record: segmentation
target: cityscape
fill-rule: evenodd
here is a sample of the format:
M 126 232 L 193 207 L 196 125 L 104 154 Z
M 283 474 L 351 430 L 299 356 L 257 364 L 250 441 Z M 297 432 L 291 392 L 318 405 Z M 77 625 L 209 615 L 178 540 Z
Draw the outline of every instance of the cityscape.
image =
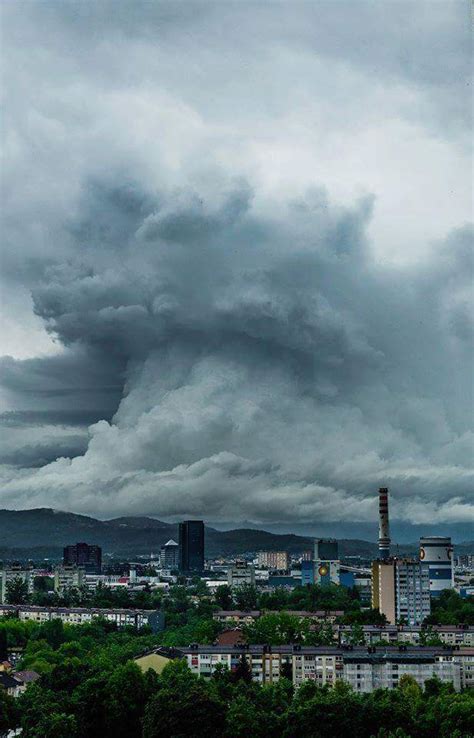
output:
M 27 627 L 90 627 L 95 623 L 144 638 L 154 645 L 139 650 L 133 660 L 141 673 L 165 674 L 168 664 L 186 664 L 191 674 L 210 681 L 225 671 L 234 676 L 244 671 L 245 677 L 260 685 L 273 685 L 288 679 L 296 690 L 309 681 L 321 688 L 336 688 L 337 683 L 345 683 L 357 694 L 372 694 L 381 689 L 396 690 L 405 682 L 425 689 L 435 680 L 460 693 L 474 688 L 474 553 L 457 555 L 450 537 L 428 536 L 420 537 L 418 557 L 393 555 L 389 519 L 389 489 L 378 489 L 379 524 L 378 556 L 371 561 L 358 556 L 340 557 L 337 539 L 315 539 L 313 549 L 293 553 L 283 550 L 242 551 L 241 557 L 206 557 L 206 529 L 204 520 L 187 520 L 179 523 L 177 540 L 169 539 L 158 551 L 136 561 L 116 561 L 92 541 L 65 545 L 61 562 L 44 561 L 40 568 L 31 562 L 5 563 L 0 571 L 0 624 L 22 623 Z M 15 700 L 27 691 L 29 685 L 41 679 L 42 665 L 35 653 L 26 655 L 21 641 L 5 641 L 0 681 L 6 693 Z M 185 620 L 195 626 L 176 627 L 176 602 L 186 602 Z
M 0 315 L 0 738 L 474 738 L 474 290 L 472 2 L 455 0 L 4 0 L 0 5 L 0 61 L 2 65 Z

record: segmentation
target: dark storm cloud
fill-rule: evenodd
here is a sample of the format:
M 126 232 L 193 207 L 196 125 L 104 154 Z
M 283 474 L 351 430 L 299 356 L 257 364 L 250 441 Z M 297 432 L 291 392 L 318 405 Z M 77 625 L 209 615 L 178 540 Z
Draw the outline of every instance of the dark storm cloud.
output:
M 84 453 L 87 448 L 87 436 L 76 436 L 66 439 L 52 439 L 50 443 L 44 443 L 33 446 L 31 445 L 26 445 L 6 453 L 0 453 L 0 463 L 19 467 L 28 468 L 42 467 L 54 461 L 59 457 L 73 457 Z
M 191 3 L 62 3 L 11 5 L 4 11 L 9 28 L 8 121 L 2 297 L 13 328 L 12 355 L 1 359 L 2 390 L 8 412 L 1 416 L 3 475 L 2 506 L 48 505 L 95 513 L 117 512 L 257 521 L 366 520 L 376 516 L 372 493 L 383 482 L 393 489 L 392 515 L 402 521 L 423 522 L 472 520 L 472 230 L 466 224 L 466 132 L 470 129 L 467 86 L 469 78 L 468 30 L 463 3 Z M 28 335 L 37 336 L 42 325 L 55 344 L 42 334 L 38 351 L 28 346 Z M 14 329 L 26 325 L 26 334 L 15 341 Z
M 64 502 L 65 488 L 72 504 L 80 489 L 82 503 L 106 510 L 108 505 L 163 514 L 197 513 L 204 504 L 215 520 L 246 514 L 260 520 L 323 515 L 366 517 L 371 493 L 381 477 L 398 490 L 398 516 L 422 520 L 433 517 L 468 513 L 470 443 L 469 376 L 464 376 L 465 347 L 451 316 L 453 303 L 460 310 L 469 276 L 466 259 L 472 234 L 466 229 L 452 235 L 430 268 L 382 270 L 372 262 L 365 234 L 373 205 L 366 197 L 349 209 L 333 205 L 322 190 L 313 191 L 270 218 L 258 216 L 252 208 L 252 191 L 239 183 L 211 203 L 193 192 L 157 196 L 154 204 L 135 187 L 98 195 L 98 202 L 108 202 L 106 229 L 96 214 L 97 184 L 91 197 L 84 196 L 76 237 L 81 260 L 50 269 L 44 281 L 33 292 L 35 309 L 64 346 L 92 347 L 96 358 L 115 356 L 127 365 L 124 395 L 111 425 L 103 420 L 91 428 L 92 437 L 85 455 L 44 466 L 40 478 L 22 478 L 7 485 L 7 494 L 29 502 L 43 497 L 43 484 L 54 501 L 56 489 Z

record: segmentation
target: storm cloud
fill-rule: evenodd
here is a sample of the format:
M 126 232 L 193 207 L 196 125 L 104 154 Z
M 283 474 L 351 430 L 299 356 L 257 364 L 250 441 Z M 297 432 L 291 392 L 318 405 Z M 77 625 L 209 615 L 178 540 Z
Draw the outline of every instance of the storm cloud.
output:
M 0 418 L 6 441 L 3 455 L 1 505 L 16 508 L 44 505 L 107 516 L 110 512 L 174 517 L 193 515 L 216 521 L 363 521 L 375 518 L 374 492 L 381 483 L 392 488 L 392 517 L 407 523 L 474 522 L 472 454 L 472 243 L 465 164 L 469 116 L 463 93 L 467 62 L 463 4 L 390 4 L 390 24 L 375 4 L 292 4 L 120 4 L 103 3 L 24 5 L 7 9 L 12 38 L 27 38 L 30 48 L 10 50 L 16 67 L 11 84 L 8 212 L 4 225 L 5 308 L 12 325 L 25 324 L 38 351 L 11 350 L 0 362 L 6 410 Z M 21 91 L 38 84 L 27 118 Z M 409 20 L 403 31 L 393 29 L 402 7 Z M 351 17 L 360 33 L 348 33 Z M 426 45 L 418 45 L 421 24 Z

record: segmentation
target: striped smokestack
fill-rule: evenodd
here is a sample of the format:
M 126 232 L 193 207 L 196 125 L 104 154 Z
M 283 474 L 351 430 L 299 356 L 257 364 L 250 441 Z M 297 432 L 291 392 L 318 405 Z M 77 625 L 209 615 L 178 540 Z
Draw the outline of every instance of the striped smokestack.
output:
M 379 548 L 379 559 L 387 559 L 390 555 L 390 538 L 389 527 L 388 504 L 388 488 L 379 488 L 379 538 L 378 542 Z

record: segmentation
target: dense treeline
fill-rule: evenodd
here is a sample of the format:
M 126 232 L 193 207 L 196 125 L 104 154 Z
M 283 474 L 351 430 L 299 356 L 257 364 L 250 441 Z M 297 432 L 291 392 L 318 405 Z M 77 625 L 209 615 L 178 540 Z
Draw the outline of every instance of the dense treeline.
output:
M 426 624 L 454 625 L 463 624 L 474 625 L 474 597 L 462 598 L 453 590 L 446 589 L 440 595 L 440 597 L 432 600 L 431 613 L 426 620 Z
M 191 674 L 183 661 L 172 662 L 160 676 L 150 671 L 143 675 L 131 658 L 156 643 L 156 636 L 126 630 L 119 632 L 103 621 L 81 626 L 65 626 L 58 620 L 39 625 L 6 619 L 0 622 L 0 629 L 7 634 L 8 643 L 21 643 L 25 646 L 21 667 L 36 669 L 42 677 L 15 701 L 0 691 L 0 735 L 9 728 L 22 727 L 22 738 L 220 738 L 340 738 L 350 735 L 356 738 L 407 738 L 465 738 L 473 733 L 474 697 L 468 693 L 455 694 L 450 685 L 443 685 L 435 680 L 429 682 L 423 692 L 411 678 L 403 678 L 398 689 L 359 696 L 339 682 L 333 690 L 307 683 L 295 692 L 290 681 L 284 679 L 273 685 L 262 686 L 252 682 L 246 662 L 233 674 L 222 668 L 208 681 Z

